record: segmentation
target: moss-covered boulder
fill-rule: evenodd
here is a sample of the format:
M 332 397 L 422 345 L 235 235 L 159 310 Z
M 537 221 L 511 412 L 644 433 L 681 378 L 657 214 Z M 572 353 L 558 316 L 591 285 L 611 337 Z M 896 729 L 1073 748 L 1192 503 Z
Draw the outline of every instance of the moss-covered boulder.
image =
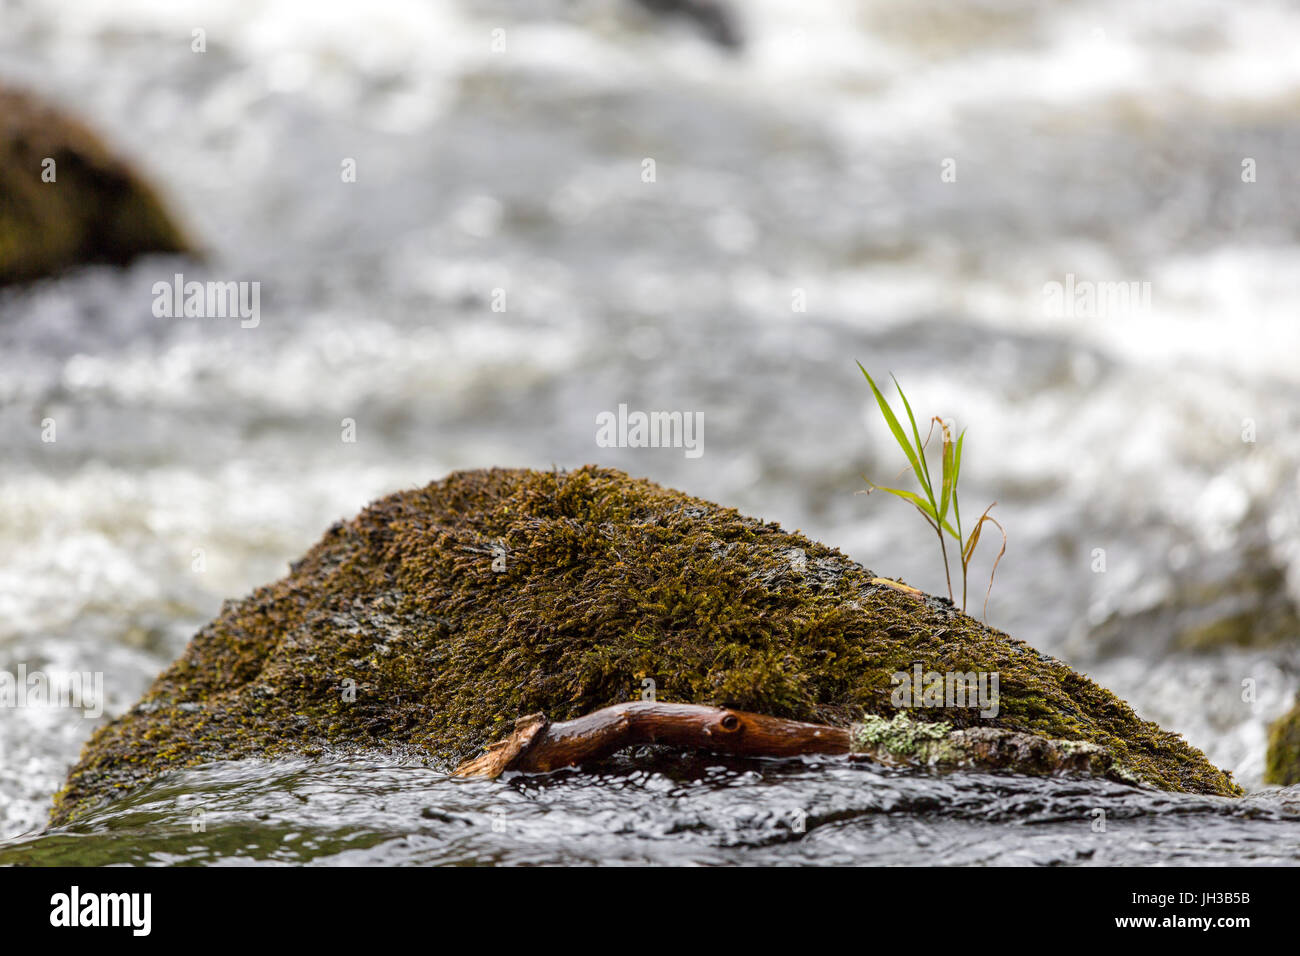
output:
M 1300 697 L 1290 711 L 1277 720 L 1270 729 L 1264 776 L 1264 782 L 1286 786 L 1300 783 Z
M 95 733 L 54 804 L 52 822 L 68 822 L 103 800 L 169 769 L 213 760 L 355 748 L 397 751 L 453 765 L 511 730 L 516 717 L 540 711 L 559 721 L 638 696 L 651 680 L 661 701 L 722 704 L 754 712 L 848 726 L 868 715 L 894 716 L 891 674 L 913 670 L 998 673 L 1000 701 L 996 718 L 965 707 L 918 713 L 920 720 L 942 720 L 953 729 L 993 727 L 1103 747 L 1136 778 L 1167 790 L 1238 794 L 1232 780 L 1179 737 L 1137 717 L 1127 705 L 1068 666 L 953 609 L 946 601 L 901 592 L 832 548 L 722 507 L 607 469 L 588 467 L 571 472 L 470 471 L 377 501 L 351 521 L 337 523 L 281 580 L 223 608 L 131 711 Z
M 73 265 L 98 262 L 123 265 L 144 252 L 186 252 L 191 246 L 152 188 L 125 162 L 111 154 L 98 137 L 81 123 L 27 93 L 0 88 L 0 285 L 27 281 L 54 274 Z

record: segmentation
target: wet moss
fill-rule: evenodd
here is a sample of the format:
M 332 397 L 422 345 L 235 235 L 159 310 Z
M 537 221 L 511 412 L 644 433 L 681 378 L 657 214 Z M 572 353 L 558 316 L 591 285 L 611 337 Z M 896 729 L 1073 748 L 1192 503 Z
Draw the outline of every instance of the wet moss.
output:
M 30 95 L 0 88 L 0 285 L 34 280 L 86 262 L 124 264 L 146 252 L 187 252 L 191 245 L 166 209 L 156 192 L 126 163 L 112 155 L 96 135 L 79 122 Z M 46 159 L 54 160 L 55 181 L 46 182 L 41 179 Z
M 1294 707 L 1273 724 L 1270 731 L 1263 782 L 1287 786 L 1300 782 L 1300 697 Z
M 107 797 L 172 768 L 220 759 L 357 748 L 407 752 L 450 767 L 509 731 L 516 716 L 541 711 L 558 721 L 639 696 L 647 678 L 654 681 L 659 700 L 721 704 L 777 715 L 849 726 L 866 714 L 893 715 L 891 674 L 921 664 L 926 670 L 1000 673 L 1000 710 L 988 721 L 973 710 L 945 708 L 942 718 L 953 727 L 998 726 L 1044 737 L 1093 742 L 1112 751 L 1144 781 L 1168 790 L 1238 794 L 1232 780 L 1179 737 L 1137 717 L 1126 704 L 1066 665 L 931 598 L 921 600 L 871 581 L 877 575 L 831 548 L 723 507 L 608 469 L 587 467 L 571 472 L 472 470 L 375 502 L 354 519 L 336 524 L 282 579 L 224 607 L 131 711 L 95 733 L 54 804 L 52 822 L 66 823 Z

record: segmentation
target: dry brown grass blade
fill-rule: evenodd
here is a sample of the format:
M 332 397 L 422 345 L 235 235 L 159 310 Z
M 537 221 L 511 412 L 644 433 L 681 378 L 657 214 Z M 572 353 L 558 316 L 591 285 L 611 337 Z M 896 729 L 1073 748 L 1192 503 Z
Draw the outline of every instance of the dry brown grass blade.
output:
M 924 599 L 924 593 L 918 589 L 894 580 L 880 577 L 872 577 L 870 583 L 887 587 L 901 592 L 911 597 L 922 600 Z
M 992 522 L 999 530 L 1002 536 L 1002 543 L 998 554 L 993 564 L 990 575 L 990 579 L 983 608 L 983 619 L 987 623 L 987 604 L 998 565 L 1006 550 L 1007 536 L 1004 528 L 997 520 L 988 514 L 988 510 L 992 508 L 997 502 L 993 502 L 981 517 L 973 534 L 977 536 L 980 525 L 986 520 Z

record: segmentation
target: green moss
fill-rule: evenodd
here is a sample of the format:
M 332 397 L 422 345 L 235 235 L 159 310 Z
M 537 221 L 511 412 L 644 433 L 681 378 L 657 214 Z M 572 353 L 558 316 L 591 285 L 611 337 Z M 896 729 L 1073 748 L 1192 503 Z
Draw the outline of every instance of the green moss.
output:
M 66 823 L 115 791 L 172 768 L 220 759 L 349 748 L 400 750 L 451 766 L 509 730 L 516 716 L 541 711 L 558 721 L 640 695 L 643 678 L 654 679 L 660 700 L 719 704 L 848 727 L 865 714 L 892 715 L 890 675 L 919 663 L 927 670 L 1000 673 L 1000 711 L 985 721 L 974 710 L 946 709 L 942 715 L 955 728 L 993 725 L 1043 737 L 1090 741 L 1110 749 L 1143 780 L 1164 789 L 1235 795 L 1233 781 L 1179 737 L 1137 717 L 1127 705 L 1064 664 L 933 599 L 919 600 L 871 581 L 876 573 L 803 536 L 613 470 L 588 467 L 571 472 L 471 471 L 377 501 L 351 521 L 338 523 L 279 581 L 223 608 L 133 709 L 94 735 L 56 800 L 52 820 Z
M 123 264 L 146 252 L 187 252 L 191 245 L 166 210 L 158 195 L 125 163 L 110 154 L 99 139 L 83 125 L 26 94 L 0 88 L 0 285 L 44 277 L 75 265 L 93 262 Z M 55 182 L 41 179 L 46 159 L 54 160 Z
M 1300 697 L 1294 707 L 1274 723 L 1270 730 L 1264 777 L 1264 782 L 1286 786 L 1300 783 Z

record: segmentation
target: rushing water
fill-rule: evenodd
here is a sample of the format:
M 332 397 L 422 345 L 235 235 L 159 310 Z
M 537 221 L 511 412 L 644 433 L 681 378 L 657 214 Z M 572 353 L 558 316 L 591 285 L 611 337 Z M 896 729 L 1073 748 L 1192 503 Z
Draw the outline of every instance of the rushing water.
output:
M 987 609 L 989 621 L 1071 662 L 1257 788 L 1269 724 L 1300 685 L 1300 323 L 1300 59 L 1300 12 L 1287 3 L 782 2 L 741 4 L 742 51 L 723 52 L 685 23 L 653 20 L 630 4 L 373 0 L 364 7 L 275 0 L 157 3 L 132 0 L 0 0 L 0 80 L 29 85 L 75 108 L 151 174 L 210 252 L 205 263 L 155 257 L 123 270 L 87 269 L 0 298 L 0 670 L 102 673 L 105 714 L 127 708 L 221 603 L 277 576 L 331 524 L 379 495 L 469 466 L 605 463 L 803 530 L 877 569 L 937 592 L 945 589 L 936 553 L 904 504 L 854 492 L 901 467 L 852 362 L 898 374 L 917 406 L 970 427 L 962 482 L 967 510 L 993 500 L 1012 537 Z M 1240 803 L 1152 795 L 1108 784 L 900 774 L 834 763 L 670 766 L 494 785 L 452 783 L 432 771 L 369 761 L 204 768 L 158 783 L 71 833 L 31 837 L 95 720 L 65 707 L 0 711 L 0 831 L 6 860 L 640 861 L 1153 862 L 1298 859 L 1296 824 L 1275 792 Z M 174 275 L 261 282 L 261 321 L 155 318 L 152 285 Z M 704 452 L 596 447 L 595 415 L 619 406 L 704 413 Z M 1052 310 L 1043 289 L 1066 279 L 1148 283 L 1149 303 L 1090 313 Z M 1094 807 L 1109 808 L 1109 833 L 1092 833 Z M 207 807 L 206 832 L 191 833 L 192 805 Z M 790 831 L 788 808 L 806 813 L 806 832 Z M 207 52 L 191 51 L 193 29 L 206 30 Z
M 823 758 L 789 761 L 727 761 L 666 755 L 613 760 L 597 771 L 512 776 L 497 782 L 455 780 L 423 767 L 397 765 L 384 759 L 228 763 L 183 772 L 143 788 L 78 826 L 0 847 L 0 864 L 133 863 L 145 865 L 238 863 L 393 864 L 871 864 L 1198 865 L 1294 863 L 1300 856 L 1300 787 L 1239 800 L 1173 795 L 1100 781 L 1052 780 L 987 774 L 929 775 Z

